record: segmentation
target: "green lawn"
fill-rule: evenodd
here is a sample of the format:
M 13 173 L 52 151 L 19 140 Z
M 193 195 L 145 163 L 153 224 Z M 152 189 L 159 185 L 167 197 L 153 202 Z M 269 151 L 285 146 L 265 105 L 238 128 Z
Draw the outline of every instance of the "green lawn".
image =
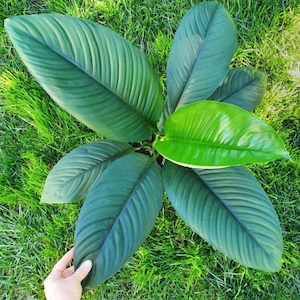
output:
M 13 48 L 3 29 L 4 19 L 12 15 L 42 13 L 59 13 L 86 18 L 109 27 L 129 40 L 146 54 L 159 74 L 161 85 L 165 84 L 166 64 L 174 33 L 181 19 L 195 1 L 113 0 L 98 1 L 94 0 L 41 0 L 37 1 L 15 0 L 10 1 L 0 0 L 1 36 L 0 61 L 0 160 L 0 238 L 0 299 L 40 299 L 44 298 L 42 283 L 54 264 L 73 244 L 73 234 L 81 203 L 65 205 L 40 205 L 39 199 L 46 176 L 55 163 L 64 155 L 81 144 L 101 138 L 58 107 L 47 95 L 28 72 Z M 254 114 L 274 127 L 284 141 L 292 157 L 291 161 L 281 159 L 274 162 L 250 166 L 271 200 L 279 216 L 284 240 L 283 266 L 280 272 L 274 274 L 245 268 L 217 252 L 186 226 L 166 200 L 152 233 L 129 262 L 115 276 L 85 295 L 84 299 L 247 299 L 295 300 L 300 299 L 300 103 L 300 5 L 298 0 L 283 1 L 265 0 L 219 0 L 231 12 L 238 30 L 238 46 L 231 66 L 251 66 L 266 73 L 268 83 L 266 95 Z

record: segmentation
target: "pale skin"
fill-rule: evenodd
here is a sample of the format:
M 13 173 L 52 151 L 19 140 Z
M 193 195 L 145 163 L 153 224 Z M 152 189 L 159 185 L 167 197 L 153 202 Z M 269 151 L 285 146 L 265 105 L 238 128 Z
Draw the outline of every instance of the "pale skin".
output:
M 82 295 L 82 287 L 81 282 L 88 274 L 92 267 L 92 261 L 88 260 L 82 263 L 80 267 L 75 271 L 73 266 L 67 267 L 70 262 L 72 261 L 74 253 L 74 248 L 72 248 L 58 261 L 44 282 L 44 289 L 47 300 L 80 300 Z

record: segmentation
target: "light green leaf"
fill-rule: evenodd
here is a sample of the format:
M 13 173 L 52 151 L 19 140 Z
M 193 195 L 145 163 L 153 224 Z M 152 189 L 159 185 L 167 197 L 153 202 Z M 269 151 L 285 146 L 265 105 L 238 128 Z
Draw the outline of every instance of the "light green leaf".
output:
M 220 86 L 208 99 L 227 103 L 235 105 L 239 107 L 248 111 L 252 111 L 260 102 L 265 92 L 266 86 L 266 80 L 262 73 L 255 71 L 251 68 L 247 67 L 242 67 L 229 70 L 229 72 Z
M 134 151 L 134 148 L 127 143 L 119 142 L 111 140 L 101 140 L 84 145 L 77 148 L 72 151 L 65 156 L 56 164 L 47 177 L 41 198 L 41 202 L 48 203 L 66 203 L 71 202 L 85 198 L 89 189 L 111 162 L 120 157 Z
M 93 261 L 93 267 L 87 278 L 83 282 L 84 287 L 91 288 L 101 283 L 117 272 L 134 253 L 149 234 L 154 224 L 162 205 L 163 197 L 163 191 L 161 169 L 156 162 L 154 158 L 150 158 L 142 154 L 134 153 L 125 156 L 113 162 L 104 172 L 91 189 L 81 210 L 77 224 L 75 235 L 75 267 L 77 268 L 84 260 L 89 259 Z
M 168 159 L 180 165 L 195 167 L 202 167 L 206 168 L 223 167 L 247 163 L 264 162 L 276 159 L 282 157 L 289 158 L 282 141 L 273 128 L 261 121 L 245 110 L 229 104 L 213 101 L 201 101 L 199 102 L 190 104 L 178 110 L 169 117 L 165 124 L 165 136 L 157 140 L 154 144 L 155 149 L 162 155 Z
M 181 22 L 176 32 L 167 65 L 167 87 L 168 99 L 166 103 L 166 110 L 168 115 L 178 108 L 189 103 L 205 99 L 213 93 L 225 77 L 230 63 L 236 47 L 236 32 L 234 23 L 230 15 L 221 4 L 214 2 L 204 2 L 194 6 L 185 16 Z
M 272 272 L 279 271 L 281 264 L 281 257 L 283 249 L 282 238 L 279 222 L 275 211 L 269 199 L 254 177 L 245 169 L 239 166 L 213 170 L 201 169 L 191 169 L 178 166 L 170 162 L 166 162 L 163 169 L 163 175 L 164 185 L 169 199 L 180 216 L 193 230 L 219 251 L 245 266 Z
M 154 70 L 144 55 L 130 43 L 109 29 L 94 23 L 82 19 L 52 14 L 41 14 L 43 15 L 20 16 L 10 18 L 5 20 L 5 28 L 24 63 L 39 83 L 53 99 L 63 108 L 87 126 L 109 138 L 122 141 L 132 142 L 145 140 L 149 137 L 161 114 L 162 106 L 162 95 L 158 78 Z

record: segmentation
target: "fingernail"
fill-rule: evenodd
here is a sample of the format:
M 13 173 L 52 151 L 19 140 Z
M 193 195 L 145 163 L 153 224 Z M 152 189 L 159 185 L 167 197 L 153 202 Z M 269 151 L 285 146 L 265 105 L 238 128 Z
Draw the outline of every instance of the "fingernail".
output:
M 84 261 L 82 265 L 85 267 L 89 267 L 92 266 L 92 261 L 91 260 L 88 260 Z

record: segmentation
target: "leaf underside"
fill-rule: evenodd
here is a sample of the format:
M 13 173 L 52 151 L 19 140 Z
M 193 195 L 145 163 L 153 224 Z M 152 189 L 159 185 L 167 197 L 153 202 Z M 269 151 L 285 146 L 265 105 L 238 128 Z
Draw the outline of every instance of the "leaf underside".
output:
M 80 213 L 76 228 L 75 237 L 75 269 L 86 259 L 91 259 L 93 263 L 93 267 L 87 278 L 83 282 L 83 287 L 90 288 L 96 286 L 107 279 L 119 270 L 124 264 L 134 253 L 149 234 L 154 224 L 162 205 L 163 197 L 163 190 L 161 169 L 154 159 L 138 153 L 129 154 L 115 161 L 104 171 L 102 175 L 93 186 L 89 192 Z
M 166 104 L 166 109 L 167 115 L 184 105 L 193 102 L 206 99 L 215 91 L 226 75 L 230 63 L 236 47 L 236 33 L 235 26 L 231 17 L 224 7 L 220 4 L 215 2 L 204 2 L 194 6 L 184 17 L 179 26 L 176 32 L 170 53 L 167 66 L 167 88 L 168 98 Z
M 184 166 L 209 168 L 222 167 L 247 163 L 262 162 L 273 160 L 281 157 L 290 158 L 284 147 L 282 140 L 271 127 L 244 110 L 232 105 L 220 102 L 212 101 L 201 101 L 199 102 L 190 104 L 174 112 L 167 120 L 165 124 L 165 136 L 155 142 L 154 146 L 157 151 L 168 159 L 176 163 Z
M 119 142 L 111 140 L 101 140 L 80 146 L 69 153 L 65 156 L 56 164 L 47 177 L 41 198 L 41 202 L 46 203 L 66 203 L 71 202 L 85 198 L 89 189 L 92 185 L 112 161 L 135 150 L 127 143 Z
M 109 29 L 94 23 L 82 19 L 53 14 L 41 14 L 43 15 L 19 16 L 10 18 L 5 20 L 5 28 L 24 63 L 39 83 L 52 98 L 56 102 L 63 108 L 87 126 L 106 137 L 117 140 L 131 142 L 141 141 L 148 138 L 160 117 L 162 108 L 162 95 L 159 82 L 154 70 L 144 55 L 130 43 Z
M 240 166 L 213 170 L 185 168 L 166 161 L 163 170 L 164 185 L 169 199 L 180 217 L 198 234 L 219 251 L 245 266 L 262 270 L 274 272 L 279 270 L 281 265 L 282 245 L 282 239 L 280 227 L 276 213 L 269 199 L 254 177 L 244 168 Z

